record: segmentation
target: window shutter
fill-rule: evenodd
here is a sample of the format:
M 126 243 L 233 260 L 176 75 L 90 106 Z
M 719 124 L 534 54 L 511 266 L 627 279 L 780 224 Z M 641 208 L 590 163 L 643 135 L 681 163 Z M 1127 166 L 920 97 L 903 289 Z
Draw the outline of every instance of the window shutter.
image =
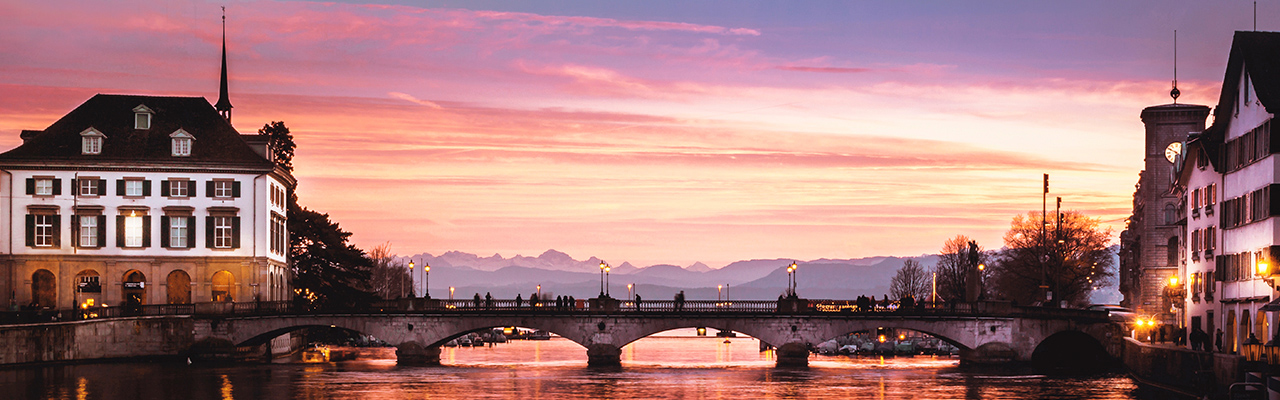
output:
M 142 185 L 143 183 L 143 195 L 144 197 L 152 195 L 151 194 L 151 181 L 149 180 L 143 180 Z
M 35 191 L 35 179 L 33 178 L 27 178 L 26 181 L 26 194 L 29 195 L 34 195 Z
M 34 247 L 35 243 L 34 239 L 35 221 L 35 215 L 27 214 L 25 224 L 26 222 L 26 246 L 30 247 Z M 32 180 L 28 180 L 29 182 Z
M 53 215 L 52 222 L 52 248 L 60 248 L 60 240 L 62 232 L 61 233 L 60 227 L 61 215 Z
M 196 229 L 196 217 L 187 217 L 187 248 L 195 248 L 195 235 L 194 233 Z
M 231 247 L 236 249 L 240 248 L 240 217 L 232 217 L 232 238 L 231 236 L 232 242 Z
M 61 179 L 53 179 L 53 184 L 52 191 L 53 195 L 60 195 L 61 193 Z
M 106 233 L 106 215 L 100 215 L 96 217 L 97 219 L 97 243 L 96 248 L 100 248 L 105 247 Z
M 142 248 L 149 248 L 151 245 L 151 216 L 142 216 Z
M 125 185 L 125 181 L 123 180 L 117 180 L 117 196 L 125 196 L 126 192 Z
M 232 185 L 232 197 L 235 198 L 239 198 L 241 195 L 241 183 L 238 181 L 234 181 Z
M 72 214 L 70 223 L 71 227 L 71 247 L 80 247 L 79 239 L 80 221 L 80 216 Z
M 160 187 L 160 196 L 165 197 L 169 197 L 171 193 L 170 186 L 170 180 L 162 180 Z
M 106 182 L 108 182 L 104 179 L 101 179 L 96 182 L 98 182 L 95 195 L 105 195 L 106 193 Z
M 214 240 L 214 217 L 210 216 L 205 217 L 206 223 L 206 247 L 211 249 L 214 248 L 215 241 Z
M 214 197 L 214 193 L 215 193 L 214 187 L 215 183 L 211 180 L 206 182 L 206 197 Z
M 126 217 L 122 215 L 117 216 L 116 230 L 115 232 L 117 240 L 117 247 L 121 248 L 125 248 L 125 219 Z
M 160 219 L 161 231 L 160 236 L 161 248 L 170 248 L 170 216 L 161 216 Z M 168 181 L 162 181 L 163 184 Z
M 198 197 L 197 189 L 198 185 L 194 181 L 188 180 L 187 184 L 189 192 L 188 196 L 192 198 Z M 190 225 L 193 226 L 195 225 Z
M 69 193 L 73 196 L 79 196 L 80 194 L 78 190 L 77 189 L 77 179 L 72 179 L 71 178 L 69 187 L 70 191 Z

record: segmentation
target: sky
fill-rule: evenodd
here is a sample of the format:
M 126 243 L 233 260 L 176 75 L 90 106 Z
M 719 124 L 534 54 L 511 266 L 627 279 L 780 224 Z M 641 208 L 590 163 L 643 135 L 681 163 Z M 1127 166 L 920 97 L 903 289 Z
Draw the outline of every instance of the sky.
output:
M 284 121 L 295 135 L 297 192 L 302 206 L 330 214 L 362 249 L 389 242 L 394 254 L 461 252 L 534 256 L 552 248 L 582 259 L 595 256 L 615 263 L 688 265 L 698 261 L 717 267 L 736 260 L 846 258 L 937 253 L 946 239 L 963 233 L 990 249 L 999 248 L 1014 215 L 1040 209 L 1042 174 L 1050 174 L 1050 204 L 1061 195 L 1064 207 L 1097 218 L 1117 236 L 1131 210 L 1131 197 L 1143 163 L 1142 108 L 1172 102 L 1168 94 L 1174 75 L 1174 30 L 1178 30 L 1177 77 L 1181 103 L 1216 105 L 1233 31 L 1254 29 L 1252 1 L 910 2 L 812 1 L 540 1 L 309 2 L 305 1 L 55 1 L 0 1 L 0 150 L 18 146 L 21 129 L 43 129 L 96 93 L 217 97 L 221 34 L 219 6 L 225 5 L 233 124 L 246 134 L 271 121 Z M 1264 1 L 1257 4 L 1257 29 L 1280 30 L 1280 3 Z

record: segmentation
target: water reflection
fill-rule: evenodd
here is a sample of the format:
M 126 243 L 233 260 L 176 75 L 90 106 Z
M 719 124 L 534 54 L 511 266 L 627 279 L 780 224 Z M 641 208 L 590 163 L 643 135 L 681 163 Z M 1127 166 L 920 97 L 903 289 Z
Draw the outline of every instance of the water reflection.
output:
M 974 372 L 957 368 L 957 359 L 942 357 L 861 358 L 812 356 L 810 369 L 776 369 L 772 352 L 758 352 L 759 343 L 752 338 L 699 338 L 665 335 L 641 340 L 623 347 L 623 368 L 610 370 L 587 369 L 585 349 L 570 341 L 557 338 L 547 341 L 514 341 L 492 347 L 444 348 L 441 367 L 396 366 L 393 348 L 369 349 L 356 361 L 325 364 L 268 364 L 225 366 L 209 366 L 178 364 L 88 364 L 0 370 L 0 393 L 20 398 L 61 399 L 401 399 L 549 398 L 559 400 L 610 398 L 640 398 L 823 399 L 864 398 L 891 399 L 1080 398 L 1133 399 L 1134 384 L 1127 377 L 1054 378 L 1016 373 Z

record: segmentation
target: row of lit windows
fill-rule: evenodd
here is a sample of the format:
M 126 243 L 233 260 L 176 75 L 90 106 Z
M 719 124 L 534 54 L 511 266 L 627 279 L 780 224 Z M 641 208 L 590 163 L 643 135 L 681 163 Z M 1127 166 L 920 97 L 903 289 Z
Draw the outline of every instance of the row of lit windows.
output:
M 61 248 L 61 215 L 54 213 L 27 214 L 27 229 L 26 246 L 36 248 Z M 151 216 L 132 212 L 128 215 L 116 215 L 117 248 L 151 248 Z M 166 215 L 161 217 L 161 248 L 182 249 L 195 247 L 196 217 L 184 215 Z M 219 215 L 205 217 L 206 231 L 206 247 L 218 249 L 232 249 L 240 247 L 240 216 Z M 105 247 L 106 215 L 93 215 L 77 214 L 71 216 L 73 247 L 84 249 L 100 248 Z
M 161 182 L 160 195 L 167 197 L 197 197 L 196 181 L 182 178 L 172 178 Z M 151 195 L 152 181 L 139 178 L 116 179 L 116 195 L 127 197 L 146 197 Z M 61 195 L 62 180 L 50 177 L 36 177 L 26 179 L 27 194 L 35 196 L 52 196 Z M 77 196 L 107 196 L 107 180 L 94 177 L 83 177 L 76 179 L 72 179 L 70 187 Z M 240 198 L 241 187 L 240 182 L 233 180 L 220 179 L 206 181 L 205 197 L 220 198 Z

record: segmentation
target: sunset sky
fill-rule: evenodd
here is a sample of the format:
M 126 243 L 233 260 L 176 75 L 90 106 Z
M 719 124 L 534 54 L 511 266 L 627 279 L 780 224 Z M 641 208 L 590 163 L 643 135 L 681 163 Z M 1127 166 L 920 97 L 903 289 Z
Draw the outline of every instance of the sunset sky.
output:
M 1122 231 L 1142 162 L 1142 107 L 1170 103 L 1174 29 L 1178 30 L 1178 79 L 1182 102 L 1215 106 L 1233 31 L 1252 29 L 1252 1 L 919 2 L 589 1 L 448 1 L 422 2 L 184 1 L 0 1 L 0 150 L 17 146 L 21 129 L 42 129 L 96 93 L 202 96 L 217 101 L 221 5 L 226 5 L 231 97 L 236 128 L 248 134 L 272 119 L 286 121 L 298 143 L 295 165 L 300 204 L 332 215 L 363 249 L 388 241 L 399 255 L 456 250 L 480 254 L 535 256 L 548 249 L 639 265 L 708 263 L 715 268 L 734 260 L 758 258 L 839 258 L 936 253 L 946 238 L 963 233 L 995 249 L 1014 215 L 1040 209 L 1040 174 L 1051 174 L 1051 196 Z M 1258 30 L 1280 29 L 1280 4 L 1259 2 Z

